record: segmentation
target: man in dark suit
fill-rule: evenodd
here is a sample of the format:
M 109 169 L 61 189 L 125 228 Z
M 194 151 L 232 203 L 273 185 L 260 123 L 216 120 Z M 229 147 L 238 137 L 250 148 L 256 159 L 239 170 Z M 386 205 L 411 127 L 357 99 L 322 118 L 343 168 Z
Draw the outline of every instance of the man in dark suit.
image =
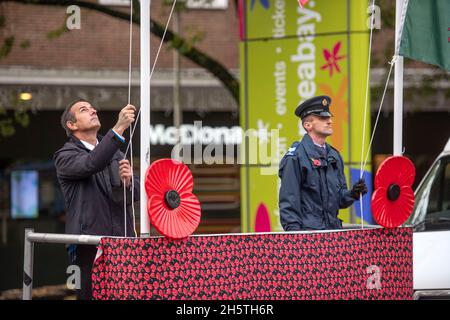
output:
M 64 196 L 66 208 L 66 233 L 71 234 L 119 236 L 135 236 L 134 219 L 131 213 L 131 205 L 132 169 L 128 160 L 124 159 L 124 154 L 118 149 L 125 143 L 124 132 L 135 119 L 135 107 L 129 104 L 120 111 L 116 125 L 103 136 L 97 134 L 101 126 L 95 107 L 85 100 L 78 100 L 68 106 L 63 113 L 61 119 L 61 125 L 65 130 L 69 140 L 55 153 L 54 157 L 57 176 Z M 71 262 L 79 266 L 81 273 L 81 289 L 76 291 L 78 299 L 91 299 L 92 295 L 91 280 L 91 271 L 96 253 L 96 247 L 88 245 L 70 245 L 68 249 Z M 135 178 L 134 188 L 135 200 L 139 201 L 139 180 Z M 125 183 L 127 205 L 124 213 L 124 185 Z

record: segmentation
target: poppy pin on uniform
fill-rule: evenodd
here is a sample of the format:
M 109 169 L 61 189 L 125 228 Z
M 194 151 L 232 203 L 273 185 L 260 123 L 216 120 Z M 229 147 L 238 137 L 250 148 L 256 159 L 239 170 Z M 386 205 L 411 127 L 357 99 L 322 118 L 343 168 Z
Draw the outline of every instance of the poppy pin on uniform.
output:
M 320 160 L 311 158 L 312 162 L 314 165 L 315 166 L 317 167 L 321 166 L 321 162 Z

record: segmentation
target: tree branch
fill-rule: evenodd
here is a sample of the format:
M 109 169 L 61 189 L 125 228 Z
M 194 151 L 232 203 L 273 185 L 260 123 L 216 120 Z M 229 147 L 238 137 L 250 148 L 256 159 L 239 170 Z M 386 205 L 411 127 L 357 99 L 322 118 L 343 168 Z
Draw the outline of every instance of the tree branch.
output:
M 213 58 L 199 50 L 170 30 L 168 29 L 165 37 L 164 42 L 170 42 L 172 47 L 185 57 L 196 64 L 212 73 L 215 77 L 219 79 L 231 94 L 239 105 L 239 81 L 221 64 Z M 35 5 L 69 6 L 74 5 L 92 10 L 123 20 L 130 21 L 130 14 L 123 12 L 114 10 L 96 3 L 79 0 L 4 0 L 0 0 L 0 2 L 12 2 L 24 4 Z M 164 26 L 151 19 L 150 23 L 151 33 L 162 39 L 164 31 Z M 140 24 L 140 17 L 133 13 L 133 22 L 138 25 Z

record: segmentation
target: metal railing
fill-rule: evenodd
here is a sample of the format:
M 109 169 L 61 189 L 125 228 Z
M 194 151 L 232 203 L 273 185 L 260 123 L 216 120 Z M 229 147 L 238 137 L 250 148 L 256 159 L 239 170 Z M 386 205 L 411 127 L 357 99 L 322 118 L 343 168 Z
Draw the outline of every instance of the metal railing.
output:
M 76 244 L 95 245 L 99 244 L 101 239 L 103 236 L 79 235 L 57 234 L 39 233 L 35 233 L 33 229 L 25 229 L 24 254 L 23 286 L 22 299 L 25 300 L 32 300 L 33 274 L 34 247 L 34 243 L 47 243 L 70 244 Z
M 33 228 L 25 228 L 24 251 L 24 259 L 23 282 L 23 291 L 22 296 L 23 300 L 32 300 L 33 274 L 34 243 L 74 244 L 95 245 L 100 243 L 102 237 L 117 238 L 119 237 L 108 236 L 78 235 L 62 234 L 40 233 L 35 233 Z M 314 231 L 278 232 L 246 233 L 229 233 L 225 235 L 236 235 L 240 236 L 257 234 L 259 235 L 263 234 L 310 233 L 338 232 L 355 230 L 360 229 L 360 225 L 356 224 L 344 224 L 343 229 Z M 192 235 L 192 237 L 203 237 L 220 236 L 225 234 L 209 234 L 205 235 Z M 365 229 L 382 228 L 379 226 L 371 225 L 367 225 Z M 161 237 L 160 235 L 153 238 Z

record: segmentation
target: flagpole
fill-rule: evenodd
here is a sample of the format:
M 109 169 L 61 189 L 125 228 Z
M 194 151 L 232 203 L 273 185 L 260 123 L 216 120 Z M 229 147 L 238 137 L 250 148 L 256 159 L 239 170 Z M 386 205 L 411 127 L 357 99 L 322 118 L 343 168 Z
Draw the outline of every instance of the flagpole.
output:
M 395 40 L 396 46 L 395 51 L 396 56 L 394 86 L 394 122 L 393 145 L 393 155 L 402 155 L 403 151 L 403 144 L 402 140 L 403 130 L 403 82 L 404 62 L 404 58 L 398 54 L 398 48 L 400 41 L 402 26 L 402 19 L 403 7 L 405 3 L 404 0 L 396 0 L 396 13 L 395 36 Z
M 140 3 L 140 111 L 141 115 L 140 130 L 140 237 L 148 237 L 150 233 L 150 227 L 147 212 L 147 197 L 145 189 L 145 174 L 150 162 L 150 76 L 150 21 L 150 6 L 151 0 L 141 0 Z

